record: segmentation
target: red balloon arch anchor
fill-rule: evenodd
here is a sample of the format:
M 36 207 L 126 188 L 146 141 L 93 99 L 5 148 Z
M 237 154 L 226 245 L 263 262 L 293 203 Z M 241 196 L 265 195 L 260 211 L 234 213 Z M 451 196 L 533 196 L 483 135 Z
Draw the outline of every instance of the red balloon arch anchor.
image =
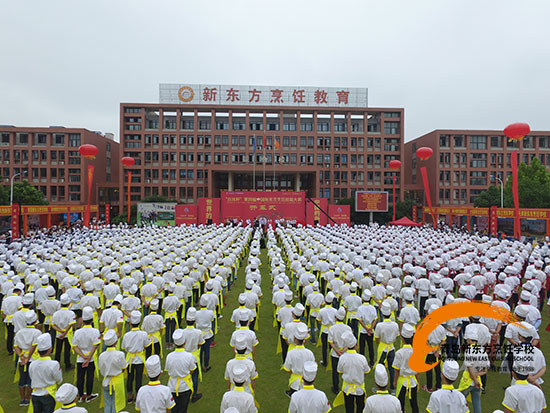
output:
M 401 167 L 401 161 L 397 160 L 393 160 L 389 162 L 389 167 L 395 171 L 396 171 L 393 175 L 393 221 L 397 220 L 396 219 L 396 173 Z
M 434 229 L 438 226 L 433 211 L 429 186 L 429 184 L 426 167 L 422 166 L 420 169 L 422 177 L 425 195 L 432 218 Z M 422 147 L 416 150 L 416 154 L 419 159 L 424 161 L 429 159 L 433 154 L 433 150 L 428 147 Z
M 130 169 L 128 172 L 128 186 L 127 203 L 128 213 L 127 220 L 128 224 L 130 222 L 131 204 L 131 181 L 132 173 Z M 126 167 L 130 167 L 134 165 L 135 163 L 135 159 L 131 157 L 126 156 L 121 158 L 121 163 Z
M 521 222 L 519 216 L 519 205 L 518 182 L 518 158 L 519 152 L 516 148 L 511 155 L 511 162 L 513 182 L 512 187 L 515 213 L 514 214 L 514 237 L 519 239 L 521 236 Z M 510 141 L 521 141 L 526 135 L 530 133 L 530 128 L 528 124 L 519 122 L 508 125 L 504 130 L 504 134 L 508 137 Z
M 93 181 L 94 169 L 94 165 L 88 164 L 87 168 L 88 184 L 88 195 L 87 208 L 85 214 L 84 213 L 83 225 L 87 227 L 89 226 L 90 218 L 90 211 L 91 193 Z M 79 153 L 87 159 L 91 160 L 95 159 L 99 151 L 95 145 L 89 144 L 83 144 L 78 148 Z

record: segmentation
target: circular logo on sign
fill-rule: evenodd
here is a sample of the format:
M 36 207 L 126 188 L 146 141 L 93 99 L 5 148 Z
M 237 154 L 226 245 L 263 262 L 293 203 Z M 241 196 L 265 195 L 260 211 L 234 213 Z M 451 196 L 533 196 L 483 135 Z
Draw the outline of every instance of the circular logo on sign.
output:
M 180 88 L 178 92 L 179 99 L 184 102 L 189 102 L 193 99 L 194 95 L 194 92 L 192 88 L 188 86 L 183 86 L 185 87 Z

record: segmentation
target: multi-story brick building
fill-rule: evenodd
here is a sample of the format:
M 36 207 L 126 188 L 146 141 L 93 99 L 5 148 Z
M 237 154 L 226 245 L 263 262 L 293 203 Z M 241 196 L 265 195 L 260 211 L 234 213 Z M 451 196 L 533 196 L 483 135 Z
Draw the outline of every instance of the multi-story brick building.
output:
M 489 130 L 435 130 L 405 144 L 404 157 L 406 161 L 405 188 L 420 203 L 424 203 L 423 186 L 420 171 L 421 166 L 427 166 L 432 202 L 434 206 L 449 205 L 471 205 L 477 196 L 491 185 L 500 185 L 500 178 L 505 185 L 512 172 L 510 161 L 512 150 L 519 150 L 519 161 L 528 164 L 536 157 L 548 168 L 550 164 L 550 132 L 532 132 L 520 142 L 509 141 L 501 131 Z M 416 150 L 423 146 L 432 148 L 434 152 L 430 160 L 422 161 L 416 157 Z
M 199 197 L 218 197 L 221 190 L 306 190 L 308 196 L 329 198 L 331 202 L 354 196 L 356 190 L 385 190 L 391 193 L 393 172 L 388 165 L 391 159 L 403 160 L 403 135 L 404 110 L 399 108 L 368 108 L 366 89 L 307 88 L 291 87 L 285 88 L 197 85 L 161 85 L 159 104 L 122 103 L 120 107 L 120 133 L 123 156 L 132 156 L 136 161 L 132 171 L 131 198 L 136 201 L 151 195 L 161 195 L 189 203 L 196 202 Z M 127 191 L 124 177 L 120 182 L 120 201 L 124 203 Z M 398 196 L 402 199 L 403 189 L 398 177 Z
M 66 128 L 57 126 L 47 127 L 19 127 L 0 125 L 0 150 L 1 172 L 4 185 L 10 185 L 10 178 L 16 174 L 22 174 L 15 179 L 26 179 L 43 193 L 51 204 L 86 204 L 88 194 L 87 167 L 90 162 L 95 166 L 91 203 L 118 203 L 119 159 L 119 145 L 110 134 L 105 135 L 80 128 Z M 83 144 L 92 144 L 98 147 L 99 153 L 95 160 L 89 160 L 79 155 L 78 148 Z

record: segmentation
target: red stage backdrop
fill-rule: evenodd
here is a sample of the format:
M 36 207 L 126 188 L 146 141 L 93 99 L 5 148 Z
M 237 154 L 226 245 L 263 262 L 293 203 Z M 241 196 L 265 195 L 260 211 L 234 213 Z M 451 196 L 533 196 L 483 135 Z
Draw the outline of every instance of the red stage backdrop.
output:
M 306 201 L 306 215 L 307 221 L 305 222 L 309 225 L 314 225 L 314 222 L 317 220 L 320 225 L 326 225 L 328 220 L 327 216 L 322 212 L 311 202 Z M 328 198 L 312 198 L 313 201 L 319 206 L 328 214 Z
M 388 192 L 380 191 L 357 191 L 355 201 L 355 211 L 360 212 L 388 212 Z
M 275 220 L 283 218 L 289 220 L 293 220 L 305 222 L 305 192 L 301 191 L 295 192 L 276 191 L 270 192 L 248 191 L 221 191 L 221 220 L 236 218 L 245 220 L 248 219 L 252 220 L 263 216 L 269 219 Z
M 198 209 L 198 224 L 207 224 L 210 219 L 212 223 L 217 224 L 220 222 L 220 198 L 199 198 Z
M 175 225 L 177 226 L 182 225 L 186 225 L 197 224 L 197 218 L 198 204 L 187 204 L 185 205 L 175 205 Z
M 350 205 L 332 205 L 332 204 L 328 206 L 328 212 L 331 218 L 338 224 L 343 224 L 350 225 Z M 334 224 L 331 220 L 328 224 Z

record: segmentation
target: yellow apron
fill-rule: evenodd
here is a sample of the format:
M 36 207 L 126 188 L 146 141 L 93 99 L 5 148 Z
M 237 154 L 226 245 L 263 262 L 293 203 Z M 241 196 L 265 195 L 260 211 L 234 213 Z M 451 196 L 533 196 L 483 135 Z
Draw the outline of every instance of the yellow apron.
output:
M 177 377 L 176 386 L 176 396 L 180 395 L 179 394 L 179 385 L 181 380 L 183 380 L 191 390 L 191 395 L 194 391 L 194 387 L 192 381 L 191 373 L 184 377 Z
M 363 389 L 364 395 L 366 395 L 365 384 L 360 385 L 356 385 L 348 383 L 344 381 L 343 380 L 342 389 L 338 394 L 335 399 L 333 403 L 333 407 L 337 407 L 344 404 L 345 400 L 344 398 L 344 394 L 347 395 L 346 396 L 355 391 L 358 387 Z M 349 386 L 348 390 L 344 393 L 343 388 L 347 387 L 345 386 Z
M 467 389 L 472 385 L 473 381 L 468 371 L 469 370 L 465 370 L 462 375 L 461 380 L 459 384 L 458 391 L 463 391 Z M 480 376 L 476 377 L 480 385 L 480 388 L 483 389 L 483 385 L 482 384 Z M 471 398 L 469 393 L 468 397 L 470 402 L 471 402 Z
M 111 377 L 109 385 L 109 394 L 112 395 L 115 391 L 115 408 L 116 412 L 121 411 L 125 408 L 126 404 L 126 392 L 124 382 L 124 373 L 120 373 L 119 375 Z M 104 400 L 103 393 L 101 391 L 100 408 L 104 407 Z M 110 348 L 106 350 L 115 350 L 114 348 Z
M 162 358 L 163 353 L 162 344 L 162 339 L 161 332 L 160 330 L 156 332 L 148 335 L 149 339 L 151 339 L 152 350 L 152 354 L 156 354 L 155 351 L 155 345 L 154 347 L 155 341 L 152 339 L 153 337 L 157 339 L 160 345 L 160 355 L 158 355 Z
M 177 317 L 177 311 L 173 312 L 166 312 L 165 315 L 164 319 L 165 321 L 168 319 L 172 319 L 176 321 L 176 325 L 179 330 L 179 323 Z
M 316 347 L 320 347 L 322 342 L 321 337 L 321 333 L 322 335 L 324 331 L 330 327 L 331 326 L 325 325 L 321 325 L 319 336 L 319 338 L 317 342 Z
M 57 384 L 55 384 L 45 388 L 48 392 L 48 393 L 55 401 L 55 394 L 57 390 Z M 33 407 L 32 398 L 31 398 L 27 413 L 33 413 L 34 409 Z M 62 407 L 62 404 L 56 401 L 55 406 L 56 410 Z
M 17 363 L 14 376 L 13 383 L 18 383 L 20 378 L 19 365 L 19 363 Z M 30 349 L 26 351 L 22 350 L 22 356 L 26 358 L 28 357 L 30 353 Z M 27 370 L 29 366 L 29 362 L 28 361 L 24 368 L 24 371 L 28 371 Z M 14 353 L 14 360 L 17 360 L 17 356 L 15 352 Z M 34 353 L 33 354 L 32 360 L 35 360 Z
M 408 397 L 408 399 L 411 399 L 411 395 L 412 383 L 413 381 L 418 387 L 418 383 L 415 376 L 402 376 L 400 375 L 397 380 L 396 393 L 397 396 L 399 396 L 401 389 L 403 385 L 406 385 L 406 393 Z
M 199 372 L 199 381 L 203 382 L 202 381 L 202 372 L 200 358 L 200 347 L 196 349 L 198 350 L 193 351 L 192 353 L 195 357 L 197 363 L 197 367 Z
M 380 342 L 377 349 L 377 360 L 376 364 L 378 364 L 379 363 L 383 353 L 384 353 L 387 348 L 388 351 L 386 352 L 388 352 L 395 349 L 394 348 L 393 344 L 389 344 L 381 342 Z M 385 364 L 387 365 L 388 361 L 386 356 Z

